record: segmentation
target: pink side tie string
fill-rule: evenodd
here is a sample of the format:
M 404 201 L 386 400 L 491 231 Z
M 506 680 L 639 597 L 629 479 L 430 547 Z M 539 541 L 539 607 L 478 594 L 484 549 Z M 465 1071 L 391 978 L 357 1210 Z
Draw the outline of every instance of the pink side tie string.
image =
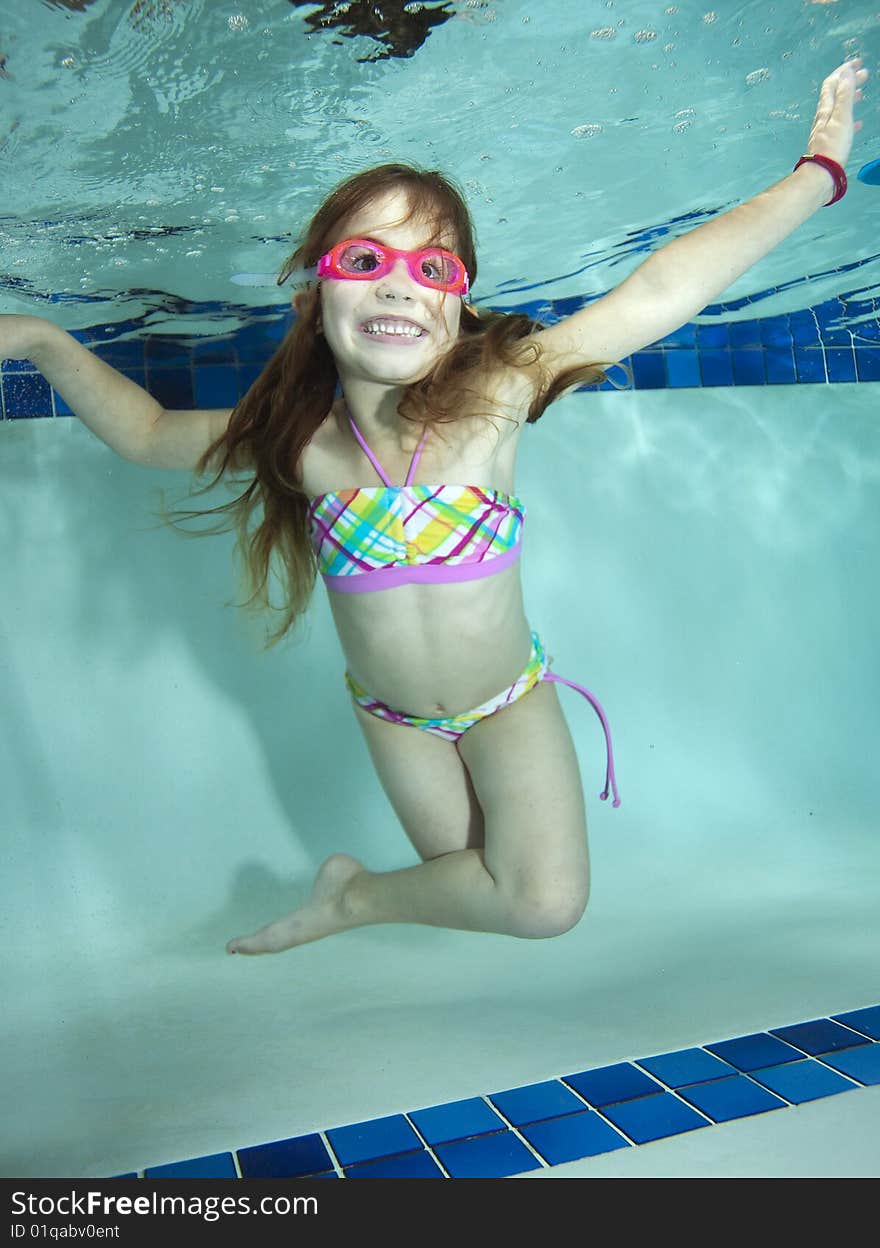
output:
M 590 703 L 598 715 L 604 731 L 606 746 L 606 778 L 604 791 L 599 795 L 601 800 L 607 800 L 610 788 L 614 795 L 613 807 L 619 807 L 621 803 L 616 783 L 613 754 L 610 730 L 606 716 L 598 699 L 584 687 L 548 671 L 542 676 L 542 680 L 551 681 L 562 683 L 580 692 Z

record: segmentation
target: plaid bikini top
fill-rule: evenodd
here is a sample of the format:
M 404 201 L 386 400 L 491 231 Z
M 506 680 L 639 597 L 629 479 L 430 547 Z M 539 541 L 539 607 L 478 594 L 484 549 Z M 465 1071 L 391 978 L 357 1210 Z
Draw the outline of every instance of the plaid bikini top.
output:
M 387 589 L 409 583 L 445 583 L 477 579 L 497 573 L 512 565 L 520 555 L 525 506 L 515 496 L 481 486 L 411 484 L 427 434 L 427 427 L 415 452 L 404 486 L 393 486 L 349 414 L 352 430 L 385 485 L 328 492 L 313 499 L 308 512 L 309 529 L 320 572 L 329 590 L 352 593 Z

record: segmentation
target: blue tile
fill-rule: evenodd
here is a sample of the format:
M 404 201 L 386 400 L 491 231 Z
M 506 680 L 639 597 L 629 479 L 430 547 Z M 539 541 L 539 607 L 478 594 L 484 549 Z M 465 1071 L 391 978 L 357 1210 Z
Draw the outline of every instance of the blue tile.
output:
M 733 1067 L 718 1057 L 700 1048 L 692 1048 L 639 1060 L 639 1065 L 672 1088 L 731 1075 L 736 1073 Z
M 662 351 L 635 352 L 630 358 L 633 373 L 635 389 L 655 389 L 666 388 L 666 376 L 664 364 L 664 357 Z
M 227 1152 L 149 1168 L 144 1171 L 145 1178 L 238 1178 L 231 1153 Z
M 748 349 L 734 349 L 732 353 L 733 374 L 736 385 L 765 385 L 764 355 L 762 350 Z
M 439 1146 L 434 1151 L 451 1178 L 499 1178 L 541 1168 L 541 1163 L 512 1131 L 508 1130 L 503 1132 Z
M 619 1063 L 609 1066 L 565 1076 L 564 1080 L 591 1105 L 597 1108 L 657 1093 L 660 1089 L 656 1081 L 630 1063 Z
M 784 346 L 790 348 L 792 341 L 792 332 L 788 314 L 764 318 L 760 322 L 762 343 L 766 346 L 780 347 Z
M 794 358 L 790 343 L 783 346 L 768 346 L 764 353 L 767 380 L 769 384 L 796 384 L 797 377 Z
M 194 396 L 192 371 L 188 368 L 150 367 L 148 375 L 148 391 L 163 407 L 171 409 L 190 410 L 196 406 Z
M 145 341 L 139 338 L 98 344 L 94 348 L 94 353 L 103 361 L 115 368 L 120 370 L 127 367 L 140 368 L 145 367 Z
M 820 341 L 818 325 L 814 316 L 810 310 L 802 310 L 790 314 L 790 322 L 793 339 L 796 345 L 804 346 L 809 345 L 818 345 Z
M 583 1110 L 585 1104 L 558 1080 L 554 1080 L 493 1094 L 489 1098 L 510 1123 L 516 1126 Z
M 333 1169 L 333 1162 L 320 1136 L 315 1133 L 308 1135 L 237 1150 L 239 1165 L 243 1178 L 285 1178 L 304 1177 Z
M 143 339 L 144 359 L 149 367 L 189 368 L 191 364 L 191 353 L 189 348 L 182 339 L 155 335 Z
M 603 1109 L 603 1115 L 621 1129 L 630 1139 L 639 1144 L 710 1125 L 706 1119 L 671 1093 L 661 1093 L 625 1103 L 612 1105 Z
M 860 381 L 880 381 L 880 347 L 860 347 L 855 351 L 855 355 L 858 377 Z
M 412 1152 L 392 1157 L 385 1157 L 377 1161 L 345 1167 L 344 1172 L 347 1178 L 444 1178 L 442 1170 L 426 1150 L 422 1149 L 417 1152 Z
M 857 1085 L 811 1059 L 803 1059 L 802 1061 L 763 1069 L 753 1072 L 751 1077 L 790 1102 L 798 1104 L 852 1089 Z
M 263 364 L 257 365 L 243 365 L 239 372 L 239 387 L 240 397 L 244 395 L 253 383 L 259 376 L 263 368 Z
M 278 318 L 275 322 L 269 321 L 254 323 L 242 328 L 236 335 L 236 347 L 241 359 L 251 362 L 268 360 L 277 348 L 278 344 L 284 333 L 283 319 Z
M 231 365 L 237 363 L 237 352 L 235 346 L 234 335 L 226 334 L 195 342 L 192 349 L 193 364 L 197 367 L 212 364 L 227 364 Z
M 796 345 L 794 351 L 798 382 L 807 384 L 816 383 L 823 383 L 827 380 L 825 371 L 824 354 L 820 349 Z
M 840 318 L 843 310 L 839 299 L 835 297 L 813 306 L 812 311 L 821 330 Z M 824 338 L 824 332 L 822 336 Z
M 51 387 L 41 375 L 34 373 L 4 374 L 2 384 L 4 416 L 9 419 L 49 417 L 53 416 Z
M 880 1004 L 832 1016 L 835 1021 L 855 1029 L 876 1040 L 880 1040 Z
M 880 319 L 875 319 L 870 321 L 863 321 L 853 325 L 852 328 L 853 340 L 856 345 L 861 345 L 863 344 L 872 345 L 880 341 Z
M 760 323 L 756 320 L 747 320 L 729 324 L 730 343 L 733 348 L 756 347 L 762 344 Z
M 494 1131 L 507 1129 L 507 1125 L 482 1098 L 476 1097 L 410 1112 L 408 1116 L 430 1145 L 444 1143 Z
M 630 1142 L 626 1140 L 593 1111 L 586 1111 L 529 1125 L 520 1129 L 523 1135 L 549 1165 L 558 1165 L 566 1162 L 631 1146 Z
M 842 1073 L 864 1084 L 875 1085 L 880 1084 L 880 1044 L 874 1043 L 865 1046 L 821 1055 L 821 1060 Z
M 858 1038 L 854 1036 L 851 1030 L 829 1019 L 820 1019 L 787 1027 L 771 1029 L 771 1034 L 812 1055 L 849 1047 L 858 1042 Z
M 196 406 L 205 408 L 235 406 L 238 400 L 238 381 L 237 368 L 230 366 L 210 366 L 206 365 L 196 368 L 194 389 Z
M 688 323 L 665 336 L 661 341 L 665 344 L 675 344 L 684 347 L 695 347 L 697 338 L 696 332 L 697 328 L 694 323 Z
M 820 331 L 823 346 L 827 348 L 834 347 L 852 347 L 852 337 L 849 329 L 832 329 L 827 326 L 823 326 Z
M 725 386 L 733 384 L 733 377 L 730 351 L 718 350 L 700 350 L 700 362 L 703 386 Z
M 422 1142 L 404 1115 L 398 1114 L 328 1130 L 326 1135 L 340 1162 L 344 1166 L 423 1148 Z
M 730 344 L 729 327 L 726 323 L 711 325 L 697 324 L 697 342 L 702 355 L 704 349 L 728 349 Z
M 839 347 L 830 347 L 825 350 L 829 382 L 854 382 L 856 378 L 855 358 L 852 347 L 845 348 Z
M 664 352 L 668 378 L 670 387 L 699 387 L 701 383 L 698 355 L 696 351 L 684 349 L 674 349 Z
M 755 1033 L 747 1036 L 704 1046 L 709 1050 L 741 1071 L 750 1071 L 801 1059 L 802 1055 L 801 1051 L 766 1033 Z
M 786 1108 L 786 1102 L 774 1096 L 768 1091 L 744 1075 L 735 1075 L 729 1078 L 679 1089 L 680 1095 L 715 1122 L 723 1122 L 775 1109 Z

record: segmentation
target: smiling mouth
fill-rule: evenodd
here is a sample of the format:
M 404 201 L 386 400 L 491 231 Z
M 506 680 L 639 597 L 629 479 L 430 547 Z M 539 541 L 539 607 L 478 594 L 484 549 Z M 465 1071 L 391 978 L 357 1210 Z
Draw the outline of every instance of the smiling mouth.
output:
M 422 327 L 411 321 L 401 318 L 380 317 L 371 319 L 363 323 L 360 328 L 362 333 L 372 338 L 383 341 L 404 343 L 417 341 L 426 336 L 426 332 Z

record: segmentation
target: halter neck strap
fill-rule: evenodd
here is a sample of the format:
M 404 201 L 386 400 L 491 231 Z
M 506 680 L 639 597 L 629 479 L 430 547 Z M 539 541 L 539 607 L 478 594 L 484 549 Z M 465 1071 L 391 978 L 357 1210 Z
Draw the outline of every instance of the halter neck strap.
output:
M 394 488 L 392 483 L 369 447 L 349 411 L 348 415 L 351 426 L 355 436 L 385 485 L 389 487 Z M 427 435 L 428 429 L 426 425 L 421 439 L 413 457 L 404 485 L 408 486 L 412 483 Z

